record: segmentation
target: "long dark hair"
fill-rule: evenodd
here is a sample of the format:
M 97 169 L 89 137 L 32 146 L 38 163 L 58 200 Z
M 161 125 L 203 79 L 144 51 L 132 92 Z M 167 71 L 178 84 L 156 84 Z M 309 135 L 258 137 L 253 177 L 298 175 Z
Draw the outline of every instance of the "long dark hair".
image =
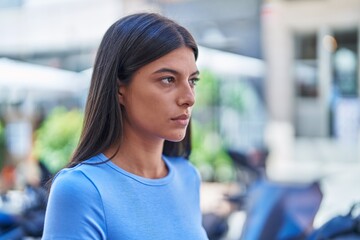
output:
M 75 151 L 69 164 L 69 168 L 106 150 L 122 137 L 123 132 L 122 113 L 121 107 L 118 101 L 118 89 L 120 84 L 129 84 L 134 74 L 138 69 L 178 48 L 185 46 L 192 49 L 196 61 L 198 54 L 198 49 L 195 41 L 189 32 L 183 27 L 171 20 L 158 14 L 152 13 L 139 13 L 124 17 L 116 22 L 108 29 L 103 38 L 97 53 L 85 110 L 84 124 L 78 147 Z M 189 124 L 185 138 L 179 142 L 170 142 L 165 140 L 163 151 L 163 155 L 174 156 L 181 156 L 188 157 L 191 151 L 190 134 L 191 127 Z

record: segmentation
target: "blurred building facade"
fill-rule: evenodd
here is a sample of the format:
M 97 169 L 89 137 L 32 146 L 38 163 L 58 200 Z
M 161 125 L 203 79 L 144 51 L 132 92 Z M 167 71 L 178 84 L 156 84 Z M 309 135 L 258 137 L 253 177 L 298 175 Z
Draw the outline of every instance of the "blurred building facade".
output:
M 263 0 L 224 0 L 188 0 L 186 1 L 182 0 L 178 1 L 170 0 L 160 0 L 152 2 L 156 2 L 162 13 L 176 20 L 191 31 L 198 43 L 203 46 L 237 54 L 244 56 L 260 59 L 262 58 L 261 39 L 260 11 Z
M 334 0 L 318 1 L 274 0 L 264 2 L 261 12 L 264 59 L 267 64 L 266 91 L 269 114 L 270 118 L 267 136 L 274 152 L 273 159 L 278 162 L 277 167 L 285 164 L 291 160 L 300 161 L 346 162 L 359 160 L 359 153 L 358 148 L 360 124 L 359 78 L 360 42 L 360 0 L 346 0 L 342 1 Z

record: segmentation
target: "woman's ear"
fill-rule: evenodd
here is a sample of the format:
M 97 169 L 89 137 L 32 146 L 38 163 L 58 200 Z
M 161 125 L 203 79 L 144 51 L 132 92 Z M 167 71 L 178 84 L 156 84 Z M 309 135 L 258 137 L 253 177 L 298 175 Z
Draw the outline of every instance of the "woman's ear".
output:
M 118 99 L 120 104 L 123 105 L 125 104 L 124 101 L 125 103 L 124 99 L 125 89 L 125 85 L 123 84 L 119 84 L 118 89 Z

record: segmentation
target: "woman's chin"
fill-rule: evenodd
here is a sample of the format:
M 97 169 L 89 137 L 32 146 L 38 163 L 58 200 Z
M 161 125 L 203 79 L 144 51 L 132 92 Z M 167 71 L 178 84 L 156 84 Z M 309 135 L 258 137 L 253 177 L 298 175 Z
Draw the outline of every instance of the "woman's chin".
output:
M 170 137 L 166 139 L 167 141 L 174 142 L 178 142 L 182 141 L 185 137 L 185 133 L 180 133 L 182 134 L 178 134 Z

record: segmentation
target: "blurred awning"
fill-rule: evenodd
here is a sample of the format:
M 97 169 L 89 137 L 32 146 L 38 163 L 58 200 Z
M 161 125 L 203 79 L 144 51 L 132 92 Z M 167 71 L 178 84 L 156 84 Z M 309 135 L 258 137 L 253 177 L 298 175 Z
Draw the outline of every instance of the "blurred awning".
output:
M 209 48 L 205 47 L 199 47 L 199 57 L 197 61 L 198 68 L 205 68 L 210 69 L 215 72 L 219 74 L 231 75 L 246 76 L 250 77 L 263 78 L 265 74 L 265 66 L 264 61 L 256 58 L 241 55 L 237 54 Z
M 44 66 L 18 61 L 8 59 L 4 58 L 0 58 L 0 101 L 10 101 L 21 98 L 22 99 L 29 96 L 33 99 L 51 99 L 68 96 L 72 96 L 79 93 L 81 86 L 84 82 L 84 75 L 82 74 L 70 71 Z

